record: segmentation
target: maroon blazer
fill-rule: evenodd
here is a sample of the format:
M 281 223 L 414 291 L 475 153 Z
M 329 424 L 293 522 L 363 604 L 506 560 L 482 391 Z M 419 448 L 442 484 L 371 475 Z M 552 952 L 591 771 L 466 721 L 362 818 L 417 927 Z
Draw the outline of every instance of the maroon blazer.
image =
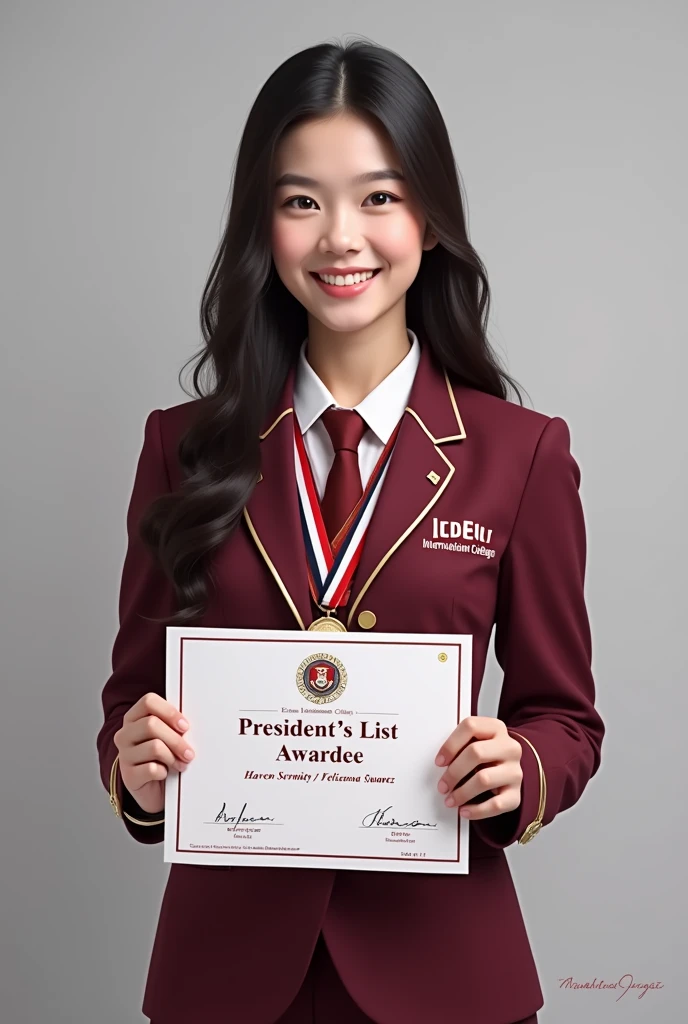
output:
M 355 578 L 345 617 L 350 631 L 367 627 L 383 632 L 451 632 L 473 634 L 473 715 L 477 704 L 493 623 L 496 655 L 505 674 L 497 713 L 522 744 L 522 804 L 511 812 L 471 823 L 468 875 L 412 874 L 329 869 L 170 865 L 143 1000 L 143 1012 L 159 1024 L 270 1024 L 284 1011 L 300 987 L 321 929 L 343 983 L 368 1016 L 383 1024 L 508 1024 L 538 1011 L 544 999 L 504 848 L 551 823 L 557 814 L 574 805 L 598 768 L 605 726 L 595 708 L 589 623 L 584 598 L 586 543 L 578 465 L 570 453 L 567 423 L 464 386 L 452 386 L 426 345 Z M 293 451 L 293 371 L 261 437 L 262 471 L 239 528 L 216 552 L 211 564 L 217 583 L 200 626 L 303 630 L 313 619 L 297 500 Z M 195 408 L 193 400 L 148 415 L 127 517 L 128 540 L 119 601 L 120 626 L 112 650 L 112 673 L 102 690 L 104 721 L 97 740 L 101 777 L 115 811 L 136 815 L 137 806 L 122 784 L 113 737 L 125 712 L 147 691 L 165 692 L 165 628 L 140 617 L 171 615 L 175 609 L 172 588 L 137 536 L 138 519 L 150 500 L 182 482 L 176 446 Z M 124 827 L 138 843 L 162 843 L 165 824 L 143 826 L 123 816 Z

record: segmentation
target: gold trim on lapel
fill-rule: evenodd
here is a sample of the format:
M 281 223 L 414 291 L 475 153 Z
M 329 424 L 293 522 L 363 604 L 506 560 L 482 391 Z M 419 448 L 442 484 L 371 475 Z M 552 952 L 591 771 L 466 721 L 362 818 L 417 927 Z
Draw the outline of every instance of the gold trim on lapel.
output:
M 284 583 L 268 554 L 257 533 L 248 512 L 245 507 L 243 513 L 250 532 L 261 554 L 287 602 L 299 625 L 302 630 L 306 630 L 305 624 Z
M 429 346 L 423 344 L 420 360 L 387 476 L 382 488 L 378 506 L 369 526 L 358 571 L 363 583 L 359 590 L 355 576 L 351 597 L 352 604 L 347 616 L 347 626 L 350 627 L 361 601 L 378 575 L 401 545 L 425 518 L 445 492 L 457 468 L 441 449 L 439 445 L 465 440 L 467 434 L 447 370 L 436 361 Z M 434 458 L 442 459 L 448 470 L 443 480 L 437 472 L 436 480 L 426 473 Z M 419 512 L 418 500 L 426 503 Z M 441 465 L 432 468 L 441 471 Z M 457 448 L 457 458 L 462 458 Z M 452 433 L 458 427 L 460 433 Z
M 305 545 L 302 533 L 294 457 L 293 422 L 293 389 L 294 371 L 292 367 L 287 377 L 279 403 L 270 414 L 276 418 L 259 434 L 261 454 L 260 483 L 255 486 L 243 512 L 243 518 L 259 553 L 285 600 L 299 628 L 304 631 L 312 616 Z
M 265 432 L 259 435 L 259 438 L 261 441 L 265 439 L 277 425 L 281 420 L 285 416 L 293 412 L 293 408 L 287 408 L 280 414 Z
M 455 472 L 455 467 L 438 446 L 438 442 L 430 432 L 421 417 L 408 405 L 404 411 L 413 417 L 433 444 L 437 454 L 444 462 L 449 470 L 443 482 L 433 494 L 431 499 L 425 506 L 420 513 L 397 539 L 378 562 L 374 569 L 358 592 L 347 617 L 347 627 L 350 627 L 352 619 L 363 597 L 376 577 L 397 549 L 423 519 L 439 499 L 447 487 Z
M 435 444 L 440 444 L 446 442 L 465 439 L 467 435 L 461 418 L 456 400 L 446 369 L 443 369 L 444 377 L 453 411 L 460 429 L 461 433 L 457 435 L 452 435 L 440 438 L 433 439 Z

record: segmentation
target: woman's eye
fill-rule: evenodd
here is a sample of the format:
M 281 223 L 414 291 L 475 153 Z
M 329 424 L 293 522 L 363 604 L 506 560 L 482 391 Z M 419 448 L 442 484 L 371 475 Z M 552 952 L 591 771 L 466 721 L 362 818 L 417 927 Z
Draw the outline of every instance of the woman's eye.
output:
M 297 201 L 304 200 L 310 202 L 315 202 L 308 197 L 304 196 L 296 196 L 298 197 L 293 197 L 285 202 L 284 206 L 288 208 L 295 208 L 290 205 Z M 301 209 L 306 209 L 306 207 L 301 207 Z
M 296 196 L 291 198 L 284 203 L 284 207 L 295 209 L 312 209 L 313 207 L 300 206 L 298 207 L 291 205 L 303 201 L 310 203 L 316 203 L 313 199 L 307 196 Z M 394 202 L 399 202 L 398 198 L 387 192 L 376 192 L 371 194 L 367 199 L 383 197 L 388 198 Z M 389 205 L 389 203 L 384 202 L 372 204 L 378 206 Z
M 388 197 L 394 202 L 398 202 L 398 199 L 389 193 L 385 192 L 377 192 L 372 194 L 372 196 L 367 198 Z M 377 205 L 390 205 L 386 203 L 382 203 L 380 204 L 374 204 Z

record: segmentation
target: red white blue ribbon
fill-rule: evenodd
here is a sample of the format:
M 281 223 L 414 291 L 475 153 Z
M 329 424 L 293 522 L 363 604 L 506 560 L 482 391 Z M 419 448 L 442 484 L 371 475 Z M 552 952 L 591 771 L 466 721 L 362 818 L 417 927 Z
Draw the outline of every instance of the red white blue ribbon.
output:
M 309 583 L 312 595 L 317 604 L 323 608 L 333 610 L 345 603 L 353 575 L 360 559 L 366 534 L 387 470 L 399 427 L 397 426 L 380 456 L 361 497 L 332 543 L 329 541 L 311 468 L 298 422 L 294 415 L 295 462 L 301 521 L 308 562 Z

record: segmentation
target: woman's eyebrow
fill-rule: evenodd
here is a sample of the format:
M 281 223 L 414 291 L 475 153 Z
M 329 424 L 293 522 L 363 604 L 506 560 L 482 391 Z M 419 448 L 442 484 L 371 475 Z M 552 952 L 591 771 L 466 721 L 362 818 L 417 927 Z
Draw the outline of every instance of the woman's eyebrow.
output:
M 363 173 L 352 178 L 350 184 L 355 185 L 384 180 L 393 180 L 404 181 L 405 177 L 401 172 L 392 168 L 384 168 Z M 311 177 L 290 173 L 285 173 L 275 182 L 275 189 L 285 185 L 296 186 L 302 186 L 319 187 L 321 183 Z

